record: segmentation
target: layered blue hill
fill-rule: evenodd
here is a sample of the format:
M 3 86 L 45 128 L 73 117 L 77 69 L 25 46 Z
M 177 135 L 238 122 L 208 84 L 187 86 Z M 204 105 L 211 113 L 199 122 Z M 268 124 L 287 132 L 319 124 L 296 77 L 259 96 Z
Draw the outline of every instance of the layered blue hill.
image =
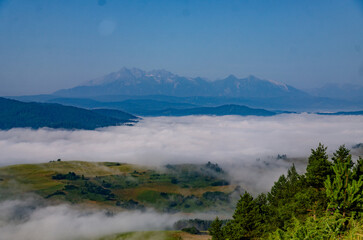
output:
M 69 106 L 64 106 L 59 104 L 39 103 L 31 102 L 27 103 L 4 98 L 0 98 L 0 129 L 5 130 L 13 128 L 33 128 L 35 129 L 44 127 L 70 129 L 84 129 L 91 130 L 102 127 L 115 126 L 134 122 L 137 118 L 137 117 L 127 113 L 115 110 L 90 110 Z
M 152 111 L 145 115 L 162 116 L 177 116 L 200 115 L 207 115 L 222 116 L 226 115 L 253 116 L 272 116 L 278 113 L 262 109 L 258 109 L 250 108 L 246 106 L 236 105 L 231 104 L 229 105 L 225 105 L 214 107 L 200 107 L 184 109 L 168 109 L 157 111 Z

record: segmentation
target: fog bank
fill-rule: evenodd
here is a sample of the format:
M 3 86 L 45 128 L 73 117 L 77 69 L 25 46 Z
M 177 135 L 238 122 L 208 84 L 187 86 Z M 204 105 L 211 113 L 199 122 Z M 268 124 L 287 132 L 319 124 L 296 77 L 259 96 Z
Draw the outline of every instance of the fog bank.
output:
M 64 160 L 115 161 L 142 164 L 156 164 L 212 161 L 220 163 L 238 163 L 279 154 L 286 154 L 290 157 L 301 157 L 306 156 L 310 153 L 310 149 L 316 147 L 319 142 L 324 143 L 332 151 L 342 144 L 349 146 L 363 141 L 363 116 L 322 116 L 310 114 L 290 114 L 271 117 L 251 117 L 229 116 L 218 117 L 206 116 L 170 117 L 145 118 L 139 123 L 132 127 L 126 126 L 103 128 L 95 131 L 88 131 L 80 130 L 74 131 L 43 129 L 36 130 L 24 129 L 14 129 L 7 131 L 0 131 L 0 165 L 44 162 L 60 158 Z
M 153 211 L 140 212 L 136 211 L 127 211 L 111 215 L 101 211 L 83 211 L 77 208 L 68 205 L 46 206 L 38 206 L 35 199 L 28 199 L 24 200 L 16 200 L 0 202 L 0 240 L 46 240 L 91 239 L 96 239 L 103 236 L 112 234 L 133 231 L 161 230 L 172 227 L 173 223 L 181 218 L 174 215 L 157 213 Z

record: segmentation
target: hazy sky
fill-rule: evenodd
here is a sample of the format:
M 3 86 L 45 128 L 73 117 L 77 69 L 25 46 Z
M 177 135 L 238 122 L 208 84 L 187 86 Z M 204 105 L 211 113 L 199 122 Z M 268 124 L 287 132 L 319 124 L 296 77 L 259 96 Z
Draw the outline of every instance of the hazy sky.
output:
M 363 84 L 363 0 L 296 1 L 286 0 L 261 0 L 215 1 L 197 0 L 193 1 L 89 0 L 66 1 L 56 0 L 0 0 L 0 95 L 12 95 L 46 93 L 62 88 L 70 87 L 117 70 L 124 66 L 129 67 L 137 67 L 145 70 L 164 69 L 184 76 L 199 76 L 215 79 L 232 74 L 242 77 L 252 74 L 264 78 L 284 82 L 300 88 L 318 87 L 328 82 L 347 82 Z

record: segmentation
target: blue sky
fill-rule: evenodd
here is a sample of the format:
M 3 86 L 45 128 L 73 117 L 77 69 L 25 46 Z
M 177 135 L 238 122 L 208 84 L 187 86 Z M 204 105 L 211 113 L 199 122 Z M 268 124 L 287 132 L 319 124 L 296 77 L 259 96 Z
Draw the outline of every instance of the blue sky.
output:
M 48 93 L 58 89 L 70 87 L 117 70 L 124 66 L 129 67 L 137 67 L 145 70 L 165 69 L 180 75 L 205 77 L 214 80 L 232 74 L 242 77 L 252 74 L 262 78 L 280 81 L 301 88 L 317 87 L 330 82 L 363 84 L 363 0 L 296 1 L 286 0 L 260 0 L 218 1 L 196 0 L 192 1 L 84 0 L 0 0 L 0 95 L 11 95 Z

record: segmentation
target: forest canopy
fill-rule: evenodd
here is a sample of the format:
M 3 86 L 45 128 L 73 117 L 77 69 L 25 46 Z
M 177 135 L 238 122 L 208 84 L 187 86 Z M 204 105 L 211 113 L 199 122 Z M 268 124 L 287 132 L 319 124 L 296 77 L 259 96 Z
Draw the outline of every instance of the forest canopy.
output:
M 225 224 L 217 217 L 209 230 L 213 240 L 266 239 L 352 239 L 362 233 L 363 219 L 363 161 L 361 157 L 354 163 L 349 150 L 342 144 L 329 160 L 327 149 L 324 145 L 320 144 L 317 148 L 311 150 L 305 174 L 299 174 L 293 164 L 286 175 L 281 175 L 271 188 L 270 192 L 261 194 L 256 197 L 247 192 L 243 194 L 238 202 L 232 219 Z

